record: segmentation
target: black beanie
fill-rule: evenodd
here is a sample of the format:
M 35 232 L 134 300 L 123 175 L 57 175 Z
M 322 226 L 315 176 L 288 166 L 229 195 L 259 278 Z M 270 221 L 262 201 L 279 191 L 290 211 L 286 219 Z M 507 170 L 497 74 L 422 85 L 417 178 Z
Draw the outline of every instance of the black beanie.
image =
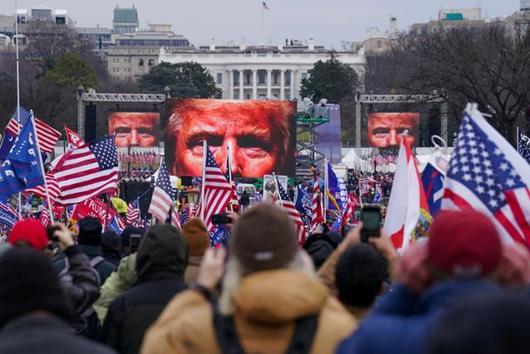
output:
M 58 278 L 51 265 L 49 260 L 44 253 L 28 248 L 13 247 L 0 256 L 0 328 L 13 319 L 33 311 L 47 311 L 66 320 L 70 318 L 69 308 L 59 283 Z
M 79 226 L 78 243 L 84 245 L 89 245 L 99 247 L 101 243 L 102 226 L 98 218 L 92 217 L 85 217 L 79 221 Z

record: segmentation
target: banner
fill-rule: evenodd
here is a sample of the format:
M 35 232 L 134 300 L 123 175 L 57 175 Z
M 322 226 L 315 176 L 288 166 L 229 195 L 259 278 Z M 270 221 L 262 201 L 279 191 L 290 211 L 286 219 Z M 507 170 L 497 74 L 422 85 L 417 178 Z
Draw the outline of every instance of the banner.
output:
M 98 198 L 91 198 L 81 203 L 77 204 L 72 214 L 72 219 L 79 220 L 85 217 L 89 216 L 98 218 L 102 225 L 109 224 L 113 219 L 116 213 L 112 206 L 108 206 L 102 201 Z
M 278 193 L 275 180 L 273 175 L 263 175 L 263 196 L 262 200 L 265 201 L 269 200 L 270 201 L 276 201 L 278 198 Z M 276 175 L 279 182 L 286 191 L 288 190 L 288 177 L 284 175 Z

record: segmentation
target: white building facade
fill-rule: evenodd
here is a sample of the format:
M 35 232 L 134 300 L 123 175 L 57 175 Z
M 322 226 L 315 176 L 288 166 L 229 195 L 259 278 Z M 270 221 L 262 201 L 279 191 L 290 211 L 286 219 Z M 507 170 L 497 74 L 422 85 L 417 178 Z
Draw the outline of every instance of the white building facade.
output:
M 216 46 L 180 48 L 163 48 L 160 52 L 159 62 L 177 63 L 190 61 L 199 63 L 207 69 L 215 79 L 217 87 L 222 89 L 222 99 L 293 99 L 299 96 L 302 80 L 308 76 L 308 72 L 318 60 L 327 61 L 330 57 L 330 51 L 320 46 L 315 46 L 310 42 L 306 46 L 298 43 L 284 46 Z M 358 52 L 333 52 L 337 59 L 342 62 L 353 67 L 361 78 L 364 77 L 365 63 L 365 58 L 362 50 Z

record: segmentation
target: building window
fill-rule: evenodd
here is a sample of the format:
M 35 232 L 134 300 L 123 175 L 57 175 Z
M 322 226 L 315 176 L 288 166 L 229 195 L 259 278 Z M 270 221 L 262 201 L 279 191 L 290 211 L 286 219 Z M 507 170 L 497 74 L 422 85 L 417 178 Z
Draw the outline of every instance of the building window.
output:
M 220 85 L 223 83 L 223 74 L 221 73 L 217 73 L 216 76 L 216 83 Z
M 233 81 L 235 86 L 239 86 L 240 78 L 240 72 L 238 71 L 234 71 L 233 74 Z
M 154 66 L 154 59 L 149 59 L 148 62 L 148 66 Z
M 266 82 L 266 78 L 267 72 L 264 70 L 258 70 L 258 84 L 265 84 Z
M 247 71 L 246 70 L 244 77 L 245 75 L 245 85 L 249 85 L 251 82 L 251 73 Z
M 303 72 L 302 74 L 301 72 L 301 79 L 304 80 L 308 78 L 308 76 L 307 72 Z
M 143 59 L 139 59 L 139 63 L 138 64 L 139 66 L 143 66 L 144 64 L 144 60 Z

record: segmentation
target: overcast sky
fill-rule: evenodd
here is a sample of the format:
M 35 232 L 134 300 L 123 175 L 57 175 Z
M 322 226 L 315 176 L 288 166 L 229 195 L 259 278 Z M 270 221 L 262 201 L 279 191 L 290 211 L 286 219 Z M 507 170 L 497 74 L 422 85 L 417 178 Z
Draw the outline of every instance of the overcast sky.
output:
M 248 44 L 262 44 L 277 43 L 288 38 L 295 38 L 303 40 L 314 38 L 316 43 L 339 49 L 342 41 L 363 40 L 367 28 L 378 27 L 382 30 L 387 30 L 390 15 L 397 16 L 399 29 L 405 29 L 413 23 L 424 22 L 437 17 L 438 10 L 442 8 L 468 8 L 481 6 L 486 17 L 504 17 L 518 10 L 520 0 L 265 0 L 270 10 L 262 10 L 262 0 L 55 0 L 18 0 L 18 8 L 28 8 L 44 6 L 56 9 L 66 9 L 78 26 L 98 26 L 111 28 L 113 9 L 117 4 L 123 7 L 134 5 L 138 8 L 141 27 L 146 27 L 150 23 L 172 23 L 174 32 L 185 35 L 195 45 L 210 43 L 213 37 L 218 45 L 228 41 L 239 42 L 243 40 Z M 15 0 L 0 0 L 0 14 L 13 14 L 15 6 Z

